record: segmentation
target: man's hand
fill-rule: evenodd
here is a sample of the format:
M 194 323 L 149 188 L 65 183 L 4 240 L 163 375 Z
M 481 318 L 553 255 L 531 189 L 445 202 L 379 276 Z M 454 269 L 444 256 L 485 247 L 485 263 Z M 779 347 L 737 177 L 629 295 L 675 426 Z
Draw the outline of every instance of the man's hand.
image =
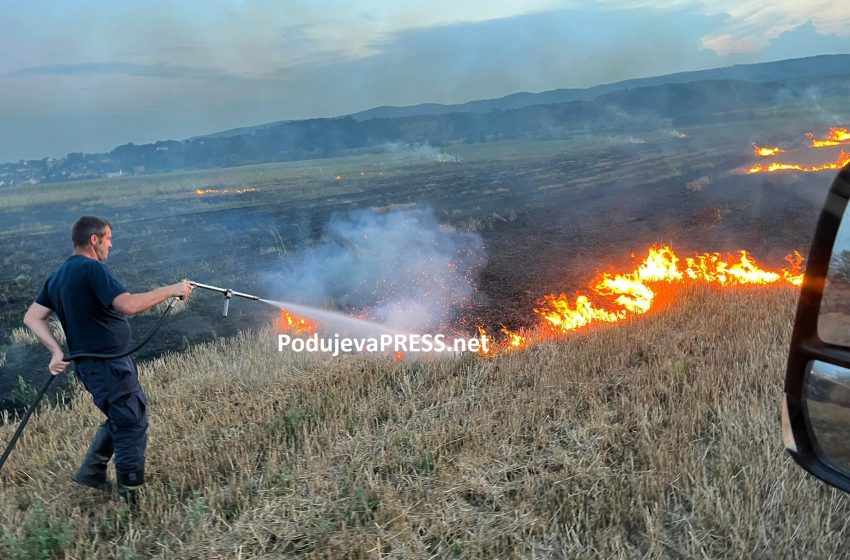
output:
M 171 297 L 177 297 L 182 299 L 186 299 L 190 296 L 192 292 L 194 287 L 187 281 L 184 281 L 171 285 L 167 287 L 170 292 Z
M 60 375 L 66 371 L 70 364 L 70 362 L 64 360 L 64 356 L 61 351 L 57 353 L 53 353 L 51 361 L 49 365 L 49 370 L 51 374 L 55 376 Z

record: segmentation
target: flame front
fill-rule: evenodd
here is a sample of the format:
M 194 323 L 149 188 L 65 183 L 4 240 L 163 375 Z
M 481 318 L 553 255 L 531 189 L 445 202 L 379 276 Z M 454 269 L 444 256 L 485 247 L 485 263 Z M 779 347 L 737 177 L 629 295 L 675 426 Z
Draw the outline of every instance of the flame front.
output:
M 201 196 L 211 194 L 224 194 L 233 193 L 239 195 L 252 192 L 256 192 L 258 190 L 255 188 L 244 188 L 228 189 L 206 188 L 199 188 L 194 191 L 196 195 Z
M 814 133 L 808 131 L 806 134 L 810 141 L 810 147 L 815 148 L 834 146 L 850 143 L 850 130 L 842 127 L 831 127 L 827 138 L 819 139 L 814 138 Z
M 814 172 L 828 170 L 834 170 L 841 169 L 850 162 L 850 155 L 846 152 L 842 151 L 835 162 L 808 166 L 800 164 L 775 162 L 765 166 L 765 165 L 756 164 L 749 168 L 747 172 L 749 174 L 792 170 L 806 172 Z
M 483 325 L 476 325 L 481 348 L 479 354 L 487 356 L 524 349 L 536 342 L 559 337 L 594 323 L 616 323 L 650 312 L 658 300 L 656 291 L 662 285 L 702 284 L 726 288 L 736 286 L 785 284 L 800 286 L 803 280 L 803 257 L 797 250 L 786 257 L 789 267 L 778 271 L 766 270 L 759 266 L 747 250 L 739 250 L 737 258 L 724 259 L 720 253 L 704 253 L 685 258 L 683 262 L 669 245 L 650 247 L 646 255 L 631 272 L 621 273 L 601 272 L 591 284 L 592 294 L 577 294 L 572 297 L 562 293 L 545 295 L 533 312 L 538 316 L 538 327 L 517 333 L 503 325 L 499 331 L 503 336 L 497 342 Z M 278 331 L 311 336 L 317 329 L 317 322 L 282 309 L 275 325 Z M 405 353 L 398 352 L 392 355 L 397 360 L 405 359 Z
M 789 162 L 774 162 L 766 165 L 760 164 L 754 164 L 746 170 L 746 174 L 767 173 L 785 171 L 815 172 L 841 169 L 850 162 L 850 155 L 842 150 L 834 162 L 828 162 L 813 165 Z M 850 130 L 842 127 L 832 127 L 826 138 L 817 139 L 811 131 L 805 134 L 810 141 L 809 148 L 820 148 L 850 144 Z M 778 147 L 769 147 L 753 144 L 755 155 L 759 157 L 772 157 L 785 151 Z
M 756 156 L 763 157 L 772 157 L 779 153 L 785 152 L 779 147 L 770 147 L 760 146 L 753 144 L 754 148 L 754 152 Z
M 680 267 L 680 259 L 669 246 L 651 247 L 647 255 L 633 271 L 621 274 L 601 273 L 592 285 L 593 295 L 579 294 L 572 298 L 565 294 L 545 296 L 534 311 L 540 317 L 540 327 L 527 335 L 522 335 L 503 327 L 501 331 L 507 337 L 496 344 L 490 343 L 490 355 L 525 348 L 533 341 L 557 337 L 594 323 L 609 323 L 620 322 L 650 311 L 657 299 L 657 285 L 672 284 L 698 283 L 724 287 L 751 285 L 767 285 L 784 283 L 799 286 L 803 278 L 801 270 L 804 257 L 797 251 L 785 258 L 790 267 L 777 272 L 762 269 L 746 250 L 739 251 L 737 258 L 724 259 L 720 253 L 705 253 L 686 258 L 684 268 Z M 483 327 L 478 326 L 480 336 L 492 340 Z

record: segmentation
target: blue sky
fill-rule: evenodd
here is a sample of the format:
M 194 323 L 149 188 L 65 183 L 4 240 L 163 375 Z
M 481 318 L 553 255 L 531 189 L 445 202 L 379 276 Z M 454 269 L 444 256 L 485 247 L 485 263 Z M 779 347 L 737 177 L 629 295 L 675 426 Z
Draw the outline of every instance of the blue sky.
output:
M 455 103 L 525 91 L 589 86 L 631 78 L 730 65 L 832 53 L 850 53 L 850 4 L 823 1 L 771 2 L 716 0 L 675 0 L 600 2 L 533 0 L 522 2 L 487 0 L 409 2 L 328 0 L 311 2 L 261 1 L 108 2 L 104 1 L 20 2 L 0 0 L 4 18 L 0 41 L 0 161 L 62 156 L 72 151 L 101 152 L 123 143 L 175 139 L 276 120 L 341 115 L 381 105 L 405 105 L 426 102 Z

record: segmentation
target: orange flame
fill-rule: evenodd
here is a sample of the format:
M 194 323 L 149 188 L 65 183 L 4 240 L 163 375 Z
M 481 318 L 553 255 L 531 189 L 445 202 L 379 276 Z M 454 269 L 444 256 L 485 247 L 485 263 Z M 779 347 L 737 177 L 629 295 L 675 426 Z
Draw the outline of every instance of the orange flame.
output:
M 815 148 L 833 146 L 850 143 L 850 130 L 842 127 L 831 127 L 827 137 L 823 139 L 815 139 L 813 132 L 807 132 L 806 135 L 811 142 L 810 147 Z
M 239 195 L 246 193 L 252 192 L 256 192 L 258 190 L 255 188 L 248 188 L 226 189 L 206 188 L 202 189 L 200 188 L 195 190 L 195 194 L 199 196 L 210 194 L 222 194 L 233 193 Z
M 785 259 L 790 265 L 790 269 L 785 269 L 782 271 L 784 279 L 789 283 L 796 286 L 801 286 L 803 281 L 804 275 L 802 271 L 802 266 L 804 259 L 798 251 L 794 251 L 793 254 L 786 256 Z
M 277 331 L 282 332 L 290 332 L 297 335 L 310 334 L 314 333 L 319 323 L 292 313 L 282 308 L 280 316 L 276 319 L 275 324 Z
M 485 355 L 489 354 L 492 350 L 491 343 L 492 339 L 485 329 L 482 325 L 476 325 L 477 330 L 479 335 L 479 340 L 481 344 L 481 348 L 478 353 L 481 355 Z M 484 349 L 485 346 L 488 350 L 486 352 Z
M 779 147 L 770 147 L 760 146 L 753 144 L 754 148 L 754 152 L 756 156 L 763 157 L 772 157 L 779 153 L 785 152 Z
M 539 317 L 538 327 L 521 333 L 504 326 L 499 331 L 505 336 L 496 343 L 483 325 L 476 325 L 480 346 L 479 355 L 491 357 L 501 353 L 525 349 L 535 342 L 559 337 L 594 323 L 613 323 L 627 320 L 632 317 L 650 312 L 657 301 L 658 284 L 700 283 L 723 287 L 782 284 L 801 286 L 803 279 L 803 257 L 797 250 L 786 257 L 789 267 L 778 271 L 766 270 L 759 266 L 747 250 L 740 250 L 737 257 L 724 259 L 720 253 L 705 253 L 685 258 L 683 267 L 682 261 L 668 245 L 649 248 L 646 256 L 631 272 L 621 273 L 601 272 L 591 286 L 593 294 L 577 294 L 572 298 L 564 294 L 550 294 L 543 297 L 534 311 Z M 283 309 L 275 323 L 277 330 L 302 335 L 315 333 L 318 323 Z M 405 353 L 397 352 L 392 356 L 398 361 L 405 359 Z
M 738 258 L 725 260 L 719 253 L 705 253 L 686 258 L 684 268 L 679 267 L 680 260 L 669 246 L 651 247 L 647 255 L 632 272 L 622 274 L 602 273 L 591 287 L 602 302 L 597 304 L 589 295 L 579 294 L 572 299 L 566 295 L 547 294 L 534 311 L 541 319 L 541 327 L 526 337 L 503 327 L 501 332 L 507 336 L 497 344 L 489 343 L 490 351 L 482 354 L 489 355 L 526 348 L 532 339 L 557 337 L 594 323 L 608 323 L 619 322 L 650 311 L 656 299 L 655 285 L 663 283 L 669 284 L 700 283 L 725 287 L 785 283 L 798 286 L 802 283 L 802 255 L 797 251 L 785 258 L 791 267 L 777 272 L 762 269 L 746 250 L 739 251 Z M 480 325 L 478 330 L 481 337 L 490 337 Z
M 807 166 L 799 164 L 774 162 L 766 166 L 758 164 L 754 165 L 748 169 L 747 173 L 750 174 L 792 170 L 806 172 L 815 172 L 827 170 L 834 170 L 841 169 L 850 162 L 850 154 L 843 151 L 839 155 L 837 161 L 818 165 Z
M 507 343 L 509 347 L 513 350 L 518 350 L 524 348 L 527 344 L 526 337 L 503 326 L 501 332 L 507 336 Z

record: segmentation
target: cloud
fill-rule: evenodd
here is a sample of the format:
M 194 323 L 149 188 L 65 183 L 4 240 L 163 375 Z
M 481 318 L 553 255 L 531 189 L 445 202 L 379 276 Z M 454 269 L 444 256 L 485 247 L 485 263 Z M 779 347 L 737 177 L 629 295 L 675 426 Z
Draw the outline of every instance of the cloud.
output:
M 701 48 L 705 50 L 710 50 L 722 56 L 731 54 L 748 53 L 755 53 L 767 47 L 771 42 L 765 38 L 752 36 L 736 37 L 730 34 L 724 34 L 717 36 L 709 36 L 703 37 L 700 41 Z
M 195 67 L 177 66 L 165 64 L 143 64 L 112 61 L 108 62 L 88 62 L 73 64 L 60 64 L 44 65 L 18 69 L 7 74 L 7 76 L 22 77 L 42 75 L 67 76 L 79 76 L 95 74 L 169 78 L 192 79 L 233 79 L 237 77 L 214 69 Z
M 797 0 L 781 0 L 770 2 L 759 0 L 732 1 L 726 0 L 701 0 L 695 3 L 705 15 L 725 15 L 727 19 L 718 31 L 702 37 L 699 42 L 702 48 L 711 50 L 722 56 L 759 52 L 767 48 L 777 38 L 810 23 L 818 35 L 850 36 L 850 3 L 816 0 L 801 2 Z
M 207 66 L 232 75 L 262 77 L 278 69 L 316 62 L 324 63 L 360 59 L 378 54 L 375 46 L 394 33 L 460 22 L 479 22 L 554 9 L 563 4 L 562 0 L 528 0 L 521 2 L 498 0 L 472 0 L 461 3 L 451 0 L 409 3 L 365 0 L 355 3 L 345 0 L 326 0 L 322 2 L 280 2 L 276 0 L 260 0 L 236 3 L 218 0 L 207 2 L 192 1 L 176 3 L 159 0 L 142 3 L 119 3 L 96 0 L 61 9 L 47 0 L 35 0 L 5 10 L 4 33 L 0 34 L 0 51 L 16 54 L 0 59 L 0 74 L 20 68 L 32 69 L 59 64 L 83 64 L 92 61 L 117 60 L 145 65 Z
M 722 56 L 759 52 L 771 45 L 774 40 L 809 23 L 818 35 L 846 37 L 850 36 L 850 3 L 827 0 L 777 0 L 769 2 L 761 0 L 657 0 L 648 2 L 639 0 L 632 2 L 604 2 L 611 9 L 622 9 L 626 7 L 649 7 L 659 9 L 693 9 L 706 16 L 723 16 L 725 20 L 718 30 L 701 37 L 700 43 L 703 49 L 712 51 Z
M 10 10 L 6 34 L 0 34 L 0 49 L 14 54 L 0 60 L 0 117 L 8 134 L 0 140 L 0 161 L 80 151 L 106 151 L 118 144 L 182 138 L 271 121 L 343 115 L 382 105 L 411 105 L 425 102 L 450 103 L 497 97 L 521 91 L 543 91 L 567 87 L 585 87 L 624 79 L 755 62 L 850 51 L 850 38 L 818 33 L 843 32 L 848 8 L 819 4 L 774 4 L 760 12 L 750 0 L 741 4 L 718 0 L 718 6 L 703 0 L 605 1 L 585 10 L 575 8 L 579 1 L 474 2 L 392 3 L 364 0 L 356 5 L 340 0 L 290 5 L 260 0 L 225 11 L 218 3 L 201 10 L 193 3 L 111 3 L 95 9 L 56 11 L 34 2 Z

